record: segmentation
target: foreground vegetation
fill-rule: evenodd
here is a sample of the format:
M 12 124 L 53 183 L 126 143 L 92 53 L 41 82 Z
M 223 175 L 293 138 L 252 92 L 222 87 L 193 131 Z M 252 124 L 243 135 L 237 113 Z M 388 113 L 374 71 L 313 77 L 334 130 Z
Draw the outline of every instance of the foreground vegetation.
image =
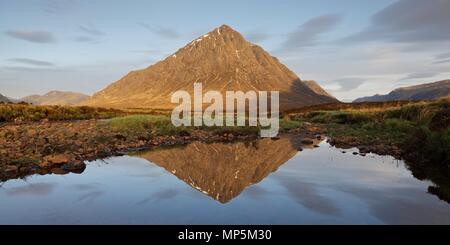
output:
M 241 127 L 235 126 L 212 126 L 184 127 L 186 126 L 175 127 L 171 122 L 170 116 L 166 115 L 128 115 L 130 116 L 118 117 L 99 123 L 99 128 L 108 128 L 116 132 L 131 135 L 143 135 L 164 136 L 171 135 L 186 136 L 190 135 L 195 131 L 204 131 L 216 135 L 231 134 L 236 136 L 249 135 L 258 135 L 261 129 L 260 125 L 256 127 L 245 126 Z M 282 132 L 297 128 L 301 126 L 302 122 L 293 120 L 287 117 L 280 120 L 280 129 Z
M 0 122 L 12 122 L 35 121 L 40 121 L 46 119 L 51 121 L 70 120 L 100 119 L 102 119 L 126 115 L 126 113 L 122 111 L 114 109 L 98 108 L 83 106 L 79 107 L 61 106 L 41 106 L 25 104 L 0 104 Z
M 89 107 L 39 106 L 21 104 L 0 104 L 0 122 L 6 122 L 0 126 L 0 179 L 25 175 L 39 171 L 60 173 L 69 171 L 78 171 L 83 168 L 83 161 L 106 157 L 141 148 L 170 144 L 185 144 L 194 140 L 217 141 L 256 138 L 262 127 L 209 127 L 205 126 L 195 127 L 175 127 L 171 122 L 169 114 L 164 112 L 148 114 L 145 110 L 124 111 Z M 387 154 L 406 159 L 415 177 L 422 179 L 431 179 L 439 186 L 430 186 L 429 191 L 450 202 L 450 99 L 432 102 L 398 102 L 378 103 L 332 104 L 308 107 L 282 114 L 280 121 L 280 132 L 307 132 L 314 137 L 315 128 L 326 131 L 333 145 L 340 147 L 358 147 L 362 151 Z M 84 119 L 106 119 L 104 120 L 82 120 Z
M 330 136 L 351 136 L 356 137 L 364 142 L 373 143 L 377 141 L 381 141 L 401 147 L 407 153 L 407 157 L 423 163 L 427 163 L 450 164 L 450 100 L 439 100 L 441 101 L 410 103 L 400 106 L 394 106 L 381 109 L 378 107 L 353 108 L 349 107 L 338 110 L 320 110 L 308 111 L 293 115 L 293 118 L 298 121 L 305 121 L 325 125 Z

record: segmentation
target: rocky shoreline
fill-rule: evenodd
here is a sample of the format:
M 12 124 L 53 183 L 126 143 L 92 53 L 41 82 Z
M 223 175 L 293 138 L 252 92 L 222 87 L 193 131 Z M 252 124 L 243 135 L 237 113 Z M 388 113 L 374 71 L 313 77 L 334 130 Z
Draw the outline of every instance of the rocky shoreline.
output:
M 0 125 L 0 161 L 0 181 L 23 177 L 33 174 L 55 174 L 82 173 L 86 167 L 85 161 L 88 161 L 127 154 L 128 152 L 149 149 L 156 146 L 177 145 L 187 144 L 194 141 L 213 142 L 229 142 L 237 140 L 248 140 L 257 139 L 258 135 L 235 135 L 231 133 L 217 134 L 208 131 L 196 130 L 187 135 L 153 136 L 118 133 L 103 127 L 98 126 L 100 120 L 94 120 L 64 121 L 48 121 L 4 124 Z
M 352 148 L 356 148 L 359 150 L 358 154 L 363 155 L 370 153 L 374 153 L 380 155 L 390 155 L 397 159 L 401 159 L 404 154 L 401 149 L 397 146 L 386 142 L 381 142 L 374 144 L 369 144 L 356 137 L 346 136 L 336 136 L 329 138 L 328 143 L 333 146 L 338 148 L 347 149 Z
M 177 145 L 184 145 L 194 141 L 211 142 L 230 142 L 238 140 L 256 140 L 259 135 L 235 135 L 231 133 L 217 134 L 201 130 L 194 130 L 189 135 L 149 136 L 118 133 L 103 127 L 98 127 L 100 120 L 90 119 L 92 120 L 66 121 L 47 121 L 20 123 L 13 123 L 0 125 L 0 143 L 2 147 L 0 151 L 0 180 L 4 180 L 23 177 L 33 174 L 55 174 L 82 173 L 86 167 L 85 162 L 114 156 L 124 155 L 130 152 L 148 149 L 158 146 Z M 336 136 L 327 139 L 329 143 L 336 147 L 345 149 L 356 147 L 360 150 L 357 154 L 364 155 L 370 152 L 382 155 L 391 155 L 399 159 L 403 156 L 401 150 L 396 146 L 382 143 L 370 145 L 366 144 L 356 137 Z M 307 123 L 301 127 L 284 132 L 298 136 L 306 144 L 313 139 L 322 138 L 327 129 Z

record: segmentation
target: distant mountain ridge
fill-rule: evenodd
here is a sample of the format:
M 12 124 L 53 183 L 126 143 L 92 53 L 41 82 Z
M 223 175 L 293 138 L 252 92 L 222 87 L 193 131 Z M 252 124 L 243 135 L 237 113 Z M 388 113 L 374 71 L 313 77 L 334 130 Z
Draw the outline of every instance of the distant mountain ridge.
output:
M 20 100 L 29 103 L 36 105 L 75 105 L 80 103 L 90 98 L 90 96 L 80 93 L 65 91 L 51 91 L 43 95 L 32 95 L 21 98 Z
M 193 83 L 202 82 L 204 91 L 213 90 L 221 92 L 223 95 L 225 91 L 280 91 L 280 110 L 324 103 L 337 102 L 336 98 L 323 94 L 318 94 L 306 84 L 300 80 L 298 76 L 260 47 L 249 42 L 239 33 L 228 26 L 223 25 L 189 43 L 167 58 L 144 69 L 131 72 L 118 81 L 111 84 L 96 94 L 90 99 L 81 104 L 85 105 L 103 107 L 128 108 L 141 107 L 159 109 L 170 109 L 176 106 L 170 99 L 173 92 L 183 89 L 193 95 Z
M 11 101 L 5 96 L 1 94 L 0 95 L 0 102 L 5 102 L 6 103 Z
M 450 80 L 443 80 L 441 81 L 435 82 L 417 85 L 399 88 L 392 91 L 388 94 L 384 95 L 378 95 L 363 97 L 357 99 L 352 102 L 382 102 L 386 101 L 407 100 L 433 100 L 450 96 Z

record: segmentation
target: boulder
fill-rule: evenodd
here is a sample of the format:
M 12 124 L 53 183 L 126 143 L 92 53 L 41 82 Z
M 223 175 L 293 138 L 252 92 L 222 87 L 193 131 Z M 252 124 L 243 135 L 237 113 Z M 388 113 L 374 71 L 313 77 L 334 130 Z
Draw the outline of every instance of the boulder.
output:
M 48 162 L 48 163 L 56 165 L 61 164 L 67 163 L 71 160 L 71 156 L 67 154 L 57 154 L 53 155 L 48 155 L 44 157 L 44 162 Z
M 62 166 L 62 169 L 72 172 L 78 172 L 80 170 L 84 170 L 86 167 L 85 163 L 81 161 L 73 161 L 68 163 L 67 163 Z
M 4 172 L 8 175 L 14 175 L 18 173 L 18 167 L 13 165 L 9 165 L 5 168 Z
M 312 140 L 308 138 L 305 138 L 300 141 L 301 143 L 302 144 L 309 145 L 313 144 L 313 140 Z
M 53 174 L 62 175 L 64 175 L 68 173 L 69 172 L 65 170 L 60 168 L 52 168 L 51 171 Z

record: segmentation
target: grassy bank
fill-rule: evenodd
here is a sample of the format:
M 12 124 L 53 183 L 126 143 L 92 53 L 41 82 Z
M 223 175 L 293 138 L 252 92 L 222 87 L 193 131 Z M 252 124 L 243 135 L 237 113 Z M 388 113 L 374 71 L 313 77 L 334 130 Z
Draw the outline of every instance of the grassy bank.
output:
M 348 106 L 337 110 L 329 110 L 329 106 L 322 110 L 319 106 L 313 110 L 290 114 L 293 120 L 320 124 L 327 128 L 329 136 L 346 136 L 355 137 L 368 144 L 372 144 L 381 142 L 398 146 L 403 150 L 405 158 L 425 164 L 434 163 L 432 164 L 446 165 L 450 164 L 450 100 L 441 100 L 433 102 L 420 102 L 403 104 L 402 106 L 382 104 L 383 107 L 364 107 L 356 106 L 353 108 Z
M 325 105 L 324 107 L 316 106 L 299 110 L 290 114 L 293 121 L 314 123 L 323 127 L 331 138 L 331 143 L 338 146 L 359 147 L 360 151 L 365 148 L 373 149 L 377 153 L 382 153 L 399 156 L 406 160 L 407 166 L 415 177 L 421 180 L 430 179 L 434 184 L 428 187 L 428 192 L 437 196 L 441 199 L 450 203 L 450 101 L 449 99 L 432 102 L 399 102 L 354 104 Z
M 122 116 L 126 114 L 125 112 L 119 110 L 102 108 L 98 108 L 83 106 L 79 107 L 61 106 L 41 106 L 25 104 L 0 104 L 0 122 L 11 122 L 34 121 L 38 121 L 46 119 L 51 121 L 66 120 L 74 120 L 97 119 L 111 118 L 113 117 Z
M 99 127 L 104 128 L 108 128 L 118 133 L 142 135 L 155 136 L 175 135 L 180 136 L 185 136 L 189 135 L 194 131 L 203 131 L 217 135 L 229 134 L 238 135 L 258 135 L 262 127 L 255 127 L 245 126 L 241 127 L 235 126 L 210 126 L 184 127 L 186 126 L 175 127 L 171 121 L 170 116 L 166 115 L 128 115 L 130 116 L 118 117 L 99 123 Z M 284 131 L 293 129 L 298 127 L 303 123 L 299 121 L 291 120 L 287 117 L 280 120 L 280 130 Z

